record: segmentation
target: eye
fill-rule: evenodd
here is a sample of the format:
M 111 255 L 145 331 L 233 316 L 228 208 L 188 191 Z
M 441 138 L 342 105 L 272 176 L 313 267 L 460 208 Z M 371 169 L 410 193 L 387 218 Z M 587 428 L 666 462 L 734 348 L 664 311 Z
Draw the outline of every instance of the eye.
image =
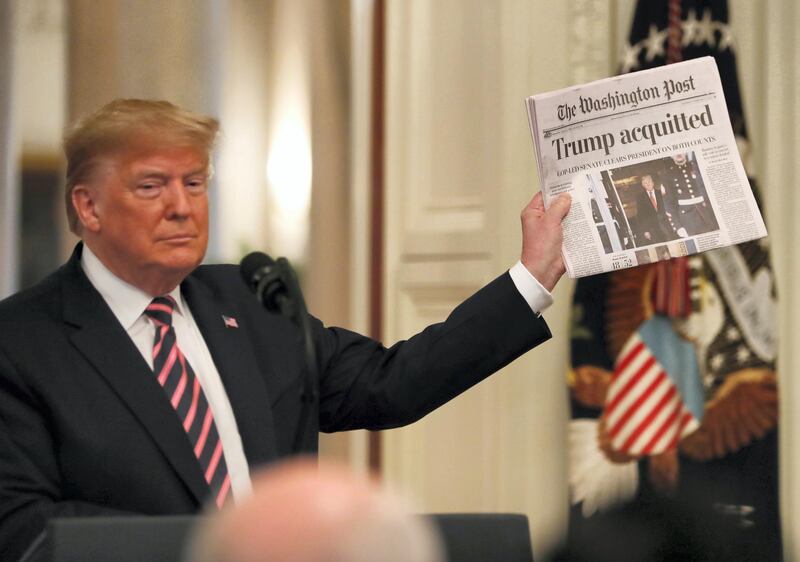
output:
M 148 198 L 153 197 L 157 197 L 160 192 L 161 188 L 161 184 L 151 181 L 146 182 L 142 182 L 136 186 L 136 192 L 138 196 Z
M 191 178 L 186 183 L 186 187 L 189 192 L 194 193 L 201 193 L 206 191 L 207 187 L 207 180 L 204 178 Z

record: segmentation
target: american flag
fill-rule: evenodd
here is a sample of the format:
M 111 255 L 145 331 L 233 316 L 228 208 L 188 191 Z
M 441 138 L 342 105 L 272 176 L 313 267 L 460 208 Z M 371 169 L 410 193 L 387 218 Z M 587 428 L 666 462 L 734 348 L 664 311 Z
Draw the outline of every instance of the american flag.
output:
M 702 395 L 699 388 L 693 389 L 690 380 L 676 381 L 663 363 L 671 363 L 685 353 L 694 351 L 685 348 L 684 343 L 672 341 L 666 333 L 662 332 L 659 317 L 655 317 L 631 336 L 619 355 L 607 396 L 604 412 L 605 423 L 612 449 L 634 456 L 659 454 L 675 448 L 680 438 L 691 433 L 699 427 L 698 416 L 702 417 L 702 400 L 699 408 L 688 406 Z
M 236 319 L 235 318 L 222 315 L 222 317 L 224 324 L 227 328 L 239 328 L 238 323 Z

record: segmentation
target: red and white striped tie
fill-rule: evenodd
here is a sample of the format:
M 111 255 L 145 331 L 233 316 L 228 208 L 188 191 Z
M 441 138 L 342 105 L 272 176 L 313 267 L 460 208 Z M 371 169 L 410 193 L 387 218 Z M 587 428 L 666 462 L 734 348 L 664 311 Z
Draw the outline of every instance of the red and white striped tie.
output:
M 175 303 L 172 297 L 156 297 L 146 309 L 145 313 L 155 325 L 155 334 L 153 352 L 153 370 L 182 424 L 203 472 L 217 506 L 221 508 L 230 492 L 230 482 L 221 441 L 209 406 L 202 389 L 191 367 L 178 346 L 172 322 Z

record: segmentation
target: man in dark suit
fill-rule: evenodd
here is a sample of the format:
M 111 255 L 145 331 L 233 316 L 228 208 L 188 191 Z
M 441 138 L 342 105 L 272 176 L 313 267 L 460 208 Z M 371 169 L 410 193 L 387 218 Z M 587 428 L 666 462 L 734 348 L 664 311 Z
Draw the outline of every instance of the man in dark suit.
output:
M 642 175 L 640 189 L 636 192 L 635 199 L 636 205 L 635 228 L 638 247 L 665 242 L 676 238 L 676 234 L 672 228 L 667 213 L 661 191 L 657 187 L 650 173 Z
M 221 504 L 250 494 L 250 469 L 294 453 L 292 441 L 301 417 L 300 391 L 305 377 L 299 330 L 286 319 L 265 312 L 241 281 L 237 266 L 200 266 L 207 245 L 209 157 L 218 128 L 215 119 L 186 112 L 166 102 L 118 99 L 78 123 L 64 139 L 68 164 L 66 206 L 71 229 L 83 239 L 67 263 L 41 283 L 0 303 L 0 560 L 18 558 L 51 517 L 124 513 L 181 514 L 197 512 L 205 502 Z M 560 256 L 561 221 L 569 210 L 569 198 L 558 198 L 546 212 L 539 194 L 523 212 L 523 248 L 520 262 L 455 309 L 446 321 L 390 348 L 352 332 L 312 321 L 319 376 L 310 430 L 331 432 L 359 428 L 384 429 L 415 421 L 549 337 L 549 330 L 538 313 L 552 301 L 549 292 L 565 270 Z

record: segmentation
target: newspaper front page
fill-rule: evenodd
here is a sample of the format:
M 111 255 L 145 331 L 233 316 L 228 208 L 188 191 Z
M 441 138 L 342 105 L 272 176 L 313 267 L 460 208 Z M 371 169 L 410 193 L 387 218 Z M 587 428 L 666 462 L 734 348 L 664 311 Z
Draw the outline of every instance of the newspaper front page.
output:
M 685 256 L 766 236 L 766 228 L 743 168 L 731 126 L 716 63 L 712 56 L 602 80 L 528 98 L 526 102 L 545 206 L 561 193 L 570 193 L 573 205 L 563 223 L 564 241 L 562 250 L 568 275 L 574 278 Z

